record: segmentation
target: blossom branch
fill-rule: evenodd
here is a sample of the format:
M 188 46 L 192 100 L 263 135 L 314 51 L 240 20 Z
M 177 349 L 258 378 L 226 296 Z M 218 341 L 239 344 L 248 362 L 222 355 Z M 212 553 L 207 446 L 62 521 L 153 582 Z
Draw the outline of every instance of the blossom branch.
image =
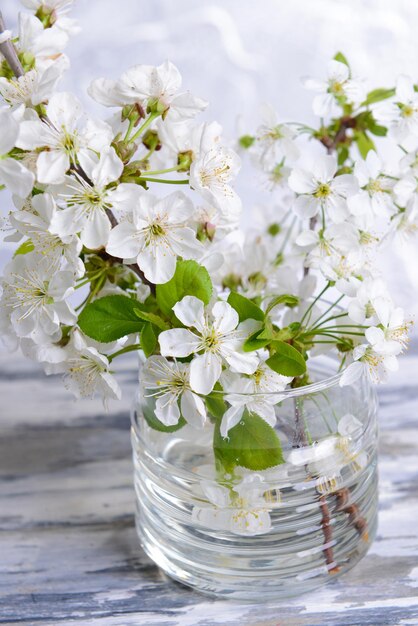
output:
M 6 38 L 7 32 L 4 20 L 0 10 L 0 41 L 3 43 L 0 43 L 0 51 L 6 60 L 17 79 L 24 74 L 24 71 L 11 38 Z

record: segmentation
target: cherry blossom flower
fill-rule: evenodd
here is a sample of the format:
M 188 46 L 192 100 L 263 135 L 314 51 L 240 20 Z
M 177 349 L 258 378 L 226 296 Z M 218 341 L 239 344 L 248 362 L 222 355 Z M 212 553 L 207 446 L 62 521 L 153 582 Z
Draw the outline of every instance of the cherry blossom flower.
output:
M 371 327 L 365 333 L 369 332 L 369 337 L 371 341 L 376 341 L 374 346 L 367 343 L 356 346 L 353 351 L 353 361 L 344 371 L 339 382 L 340 386 L 350 385 L 356 382 L 360 377 L 364 375 L 368 376 L 372 383 L 385 382 L 389 371 L 396 371 L 398 368 L 398 362 L 396 356 L 401 352 L 402 348 L 396 341 L 390 344 L 386 343 L 381 343 L 381 336 L 376 337 Z
M 316 158 L 309 170 L 296 168 L 290 175 L 288 183 L 290 188 L 298 194 L 293 206 L 295 213 L 302 218 L 312 218 L 323 209 L 333 222 L 342 222 L 348 215 L 346 198 L 358 191 L 357 183 L 355 177 L 348 174 L 336 175 L 338 168 L 337 161 L 334 156 L 324 155 Z
M 237 218 L 241 210 L 241 202 L 239 197 L 230 184 L 240 169 L 240 160 L 237 154 L 232 150 L 226 147 L 220 146 L 211 149 L 207 152 L 200 155 L 197 159 L 193 161 L 190 170 L 190 186 L 199 193 L 209 204 L 213 204 L 219 211 L 229 219 Z
M 61 186 L 55 189 L 51 188 L 58 197 L 58 202 L 63 204 L 64 208 L 54 213 L 50 226 L 51 232 L 61 237 L 66 237 L 79 233 L 82 243 L 90 249 L 95 249 L 106 245 L 111 229 L 111 225 L 106 211 L 112 208 L 113 204 L 118 205 L 115 192 L 108 189 L 108 185 L 119 179 L 123 170 L 123 164 L 112 147 L 103 149 L 99 158 L 92 152 L 82 152 L 79 156 L 79 161 L 85 176 L 75 172 L 73 176 L 67 176 Z
M 16 145 L 23 150 L 39 150 L 39 155 L 37 159 L 37 178 L 40 183 L 47 184 L 56 184 L 64 182 L 65 176 L 71 165 L 76 165 L 80 155 L 89 149 L 99 151 L 108 146 L 113 138 L 113 133 L 110 127 L 106 123 L 88 120 L 82 129 L 79 124 L 83 115 L 81 104 L 77 98 L 69 93 L 56 93 L 51 98 L 46 108 L 47 121 L 31 120 L 21 122 L 19 135 Z
M 175 192 L 164 198 L 159 199 L 149 193 L 142 193 L 139 197 L 137 204 L 132 208 L 132 221 L 124 220 L 112 229 L 106 249 L 110 255 L 126 259 L 135 258 L 140 268 L 144 273 L 147 279 L 156 284 L 164 283 L 171 279 L 175 271 L 177 255 L 187 259 L 196 258 L 202 251 L 202 246 L 196 238 L 195 231 L 187 224 L 194 212 L 194 208 L 190 200 L 182 192 Z
M 10 157 L 9 154 L 18 141 L 19 131 L 19 123 L 11 111 L 5 108 L 0 108 L 0 126 L 2 130 L 0 137 L 0 184 L 4 184 L 12 193 L 22 197 L 28 196 L 32 189 L 34 182 L 34 175 L 18 160 Z
M 193 391 L 203 394 L 207 394 L 211 392 L 222 371 L 223 360 L 236 372 L 251 374 L 258 368 L 258 357 L 253 353 L 244 353 L 241 349 L 244 341 L 259 325 L 253 320 L 247 320 L 239 324 L 238 314 L 227 302 L 219 301 L 214 304 L 210 315 L 205 312 L 203 302 L 194 296 L 186 296 L 173 307 L 174 315 L 188 328 L 176 328 L 164 331 L 159 336 L 161 354 L 165 356 L 184 357 L 194 354 L 190 367 L 190 384 Z M 192 332 L 189 328 L 194 328 L 197 332 Z
M 194 506 L 192 513 L 192 520 L 200 525 L 218 530 L 225 530 L 237 535 L 252 536 L 268 533 L 271 528 L 270 508 L 264 496 L 268 486 L 263 483 L 263 477 L 254 473 L 244 476 L 242 480 L 229 488 L 214 481 L 203 479 L 200 483 L 201 490 L 207 503 Z
M 289 125 L 279 122 L 278 117 L 274 109 L 269 105 L 263 105 L 262 112 L 263 123 L 256 131 L 254 144 L 251 148 L 251 152 L 254 157 L 255 164 L 260 164 L 263 170 L 270 171 L 281 162 L 283 158 L 294 160 L 298 158 L 299 154 L 299 150 L 295 141 L 296 133 Z
M 363 325 L 373 325 L 378 323 L 378 319 L 376 309 L 376 302 L 382 303 L 383 300 L 390 302 L 390 299 L 386 285 L 382 279 L 367 278 L 358 285 L 355 295 L 348 304 L 348 315 L 353 322 Z
M 57 264 L 62 258 L 74 269 L 75 275 L 79 277 L 83 275 L 84 271 L 84 265 L 79 256 L 82 248 L 82 244 L 79 238 L 76 234 L 71 234 L 66 236 L 60 237 L 50 232 L 51 224 L 57 212 L 56 204 L 52 195 L 46 193 L 34 196 L 29 203 L 30 210 L 26 210 L 14 211 L 10 216 L 11 224 L 22 234 L 28 237 L 37 253 L 47 257 L 52 265 Z M 28 208 L 24 206 L 23 209 Z
M 93 346 L 89 346 L 80 332 L 76 330 L 72 334 L 71 340 L 66 349 L 67 355 L 67 359 L 61 364 L 59 369 L 64 372 L 64 383 L 67 389 L 71 391 L 77 398 L 85 398 L 92 397 L 97 394 L 102 398 L 105 408 L 109 399 L 121 399 L 121 391 L 117 382 L 109 370 L 109 363 L 107 357 L 102 354 Z
M 65 31 L 55 26 L 49 28 L 45 28 L 40 20 L 34 15 L 20 12 L 19 17 L 18 48 L 20 52 L 32 55 L 36 61 L 36 68 L 38 69 L 45 64 L 49 64 L 56 60 L 66 46 L 69 40 L 68 35 Z
M 225 400 L 231 405 L 223 415 L 220 428 L 220 432 L 223 437 L 227 437 L 229 430 L 239 423 L 246 409 L 251 413 L 255 413 L 264 419 L 270 426 L 274 426 L 276 422 L 276 416 L 274 407 L 282 398 L 279 392 L 284 390 L 287 384 L 292 381 L 292 377 L 280 375 L 267 366 L 264 361 L 260 361 L 255 372 L 246 378 L 227 371 L 223 373 L 222 378 L 223 387 L 225 392 Z
M 89 93 L 96 101 L 106 106 L 112 107 L 138 103 L 145 109 L 156 111 L 174 121 L 179 121 L 193 117 L 199 112 L 206 108 L 207 103 L 187 92 L 178 93 L 181 86 L 181 76 L 175 65 L 167 61 L 158 67 L 143 65 L 137 65 L 124 72 L 119 80 L 115 81 L 102 78 L 94 81 L 90 86 Z
M 367 466 L 368 459 L 367 454 L 359 444 L 359 438 L 364 430 L 360 421 L 354 416 L 348 413 L 340 418 L 338 425 L 338 432 L 337 436 L 331 436 L 309 446 L 292 449 L 286 458 L 286 462 L 297 467 L 305 466 L 312 477 L 312 481 L 306 481 L 302 488 L 310 488 L 313 483 L 318 492 L 325 495 L 335 492 L 342 483 L 342 472 L 346 466 L 353 473 L 359 472 Z
M 397 141 L 401 143 L 410 136 L 418 137 L 418 94 L 414 89 L 414 84 L 412 79 L 407 76 L 403 75 L 398 78 L 394 101 L 381 103 L 374 107 L 373 113 L 376 120 L 390 125 L 390 130 Z
M 391 215 L 395 209 L 393 194 L 394 180 L 383 173 L 383 168 L 381 160 L 374 150 L 369 151 L 365 160 L 357 160 L 354 169 L 354 173 L 359 183 L 361 190 L 347 200 L 348 208 L 353 215 L 365 215 L 367 222 L 373 224 L 376 217 L 387 217 Z
M 196 427 L 200 427 L 204 424 L 206 417 L 206 410 L 203 400 L 191 390 L 189 378 L 189 365 L 175 361 L 171 362 L 161 356 L 150 356 L 143 367 L 141 379 L 144 389 L 145 398 L 151 396 L 156 398 L 155 409 L 155 415 L 164 425 L 169 426 L 177 424 L 181 415 L 189 423 Z
M 313 110 L 316 115 L 323 117 L 334 114 L 338 114 L 340 104 L 351 103 L 355 106 L 359 105 L 365 98 L 365 90 L 361 80 L 353 79 L 350 75 L 350 70 L 346 64 L 332 59 L 328 64 L 328 71 L 326 80 L 306 79 L 304 85 L 307 89 L 319 92 L 313 102 Z
M 60 323 L 75 324 L 76 316 L 66 299 L 74 290 L 74 274 L 72 270 L 58 270 L 57 264 L 51 264 L 49 259 L 33 252 L 25 255 L 17 255 L 5 269 L 2 285 L 3 291 L 1 303 L 10 317 L 13 328 L 19 337 L 32 337 L 35 341 L 39 330 L 42 338 L 44 334 L 60 338 Z
M 61 56 L 56 61 L 51 63 L 40 69 L 34 69 L 30 70 L 18 78 L 9 79 L 4 77 L 0 77 L 0 94 L 8 104 L 15 107 L 21 104 L 31 107 L 46 101 L 52 94 L 63 73 L 68 68 L 68 62 L 65 57 Z

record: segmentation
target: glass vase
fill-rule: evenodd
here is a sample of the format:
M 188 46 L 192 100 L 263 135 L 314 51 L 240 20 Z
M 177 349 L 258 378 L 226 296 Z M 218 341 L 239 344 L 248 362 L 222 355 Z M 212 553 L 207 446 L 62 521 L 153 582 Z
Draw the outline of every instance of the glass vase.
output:
M 219 433 L 216 403 L 203 428 L 197 429 L 187 424 L 171 432 L 160 432 L 153 410 L 155 397 L 140 386 L 132 415 L 132 438 L 137 509 L 136 522 L 139 539 L 145 551 L 161 569 L 173 578 L 200 591 L 241 600 L 256 601 L 294 596 L 319 586 L 351 569 L 367 551 L 375 534 L 377 521 L 377 402 L 375 392 L 365 374 L 354 386 L 340 387 L 333 360 L 322 356 L 313 369 L 315 382 L 306 386 L 272 394 L 269 401 L 273 404 L 277 420 L 274 429 L 281 446 L 281 459 L 269 456 L 269 440 L 255 435 L 250 442 L 250 450 L 237 449 L 236 463 L 232 469 L 224 465 L 219 454 Z M 228 435 L 232 441 L 241 441 L 239 428 L 246 428 L 253 414 L 248 410 L 245 425 L 243 420 Z M 281 462 L 264 469 L 252 469 L 241 465 L 265 464 L 265 458 Z M 253 407 L 254 397 L 250 395 L 240 399 L 246 407 Z M 218 399 L 228 407 L 228 395 Z

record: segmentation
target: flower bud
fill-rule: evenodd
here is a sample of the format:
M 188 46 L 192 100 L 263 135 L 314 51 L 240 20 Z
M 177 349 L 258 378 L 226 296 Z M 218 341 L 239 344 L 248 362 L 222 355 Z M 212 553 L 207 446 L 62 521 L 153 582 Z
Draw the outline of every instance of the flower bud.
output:
M 120 141 L 113 141 L 112 145 L 120 159 L 125 163 L 129 162 L 135 153 L 137 149 L 137 145 L 134 143 L 127 143 L 123 141 L 119 140 Z
M 194 156 L 192 150 L 182 152 L 178 153 L 178 156 L 177 163 L 179 167 L 178 171 L 181 172 L 187 172 L 191 169 L 190 168 Z
M 161 149 L 162 145 L 159 138 L 158 133 L 154 130 L 148 130 L 142 138 L 142 142 L 145 147 L 149 150 L 157 151 Z
M 35 16 L 42 22 L 44 29 L 49 28 L 53 26 L 57 19 L 56 11 L 52 8 L 48 7 L 43 4 L 41 4 L 35 14 Z
M 142 106 L 138 103 L 133 103 L 135 104 L 126 105 L 122 110 L 121 116 L 123 121 L 127 120 L 135 125 L 137 125 L 139 121 L 145 117 L 145 112 Z
M 164 119 L 168 111 L 169 107 L 158 99 L 157 98 L 153 98 L 148 100 L 147 108 L 147 112 L 151 114 L 153 114 L 162 115 L 163 119 Z

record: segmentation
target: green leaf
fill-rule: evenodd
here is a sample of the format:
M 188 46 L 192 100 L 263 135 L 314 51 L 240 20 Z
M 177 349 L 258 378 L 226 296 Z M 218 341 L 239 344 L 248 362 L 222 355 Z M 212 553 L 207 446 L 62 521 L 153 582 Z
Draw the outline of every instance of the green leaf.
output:
M 284 304 L 292 308 L 293 307 L 299 305 L 299 297 L 289 294 L 284 294 L 279 296 L 278 296 L 271 301 L 268 306 L 266 310 L 266 316 L 274 308 L 280 304 Z
M 185 296 L 190 295 L 200 299 L 204 304 L 208 304 L 212 295 L 212 283 L 208 272 L 205 267 L 192 260 L 184 261 L 178 260 L 175 273 L 172 279 L 166 283 L 157 285 L 156 288 L 156 296 L 157 302 L 163 314 L 171 318 L 174 317 L 173 306 Z
M 210 415 L 218 419 L 222 418 L 227 408 L 222 392 L 223 390 L 218 381 L 214 387 L 213 391 L 209 394 L 204 397 L 205 404 Z
M 140 336 L 140 341 L 141 347 L 146 357 L 147 358 L 154 353 L 157 345 L 157 334 L 155 333 L 153 325 L 150 323 L 146 323 L 143 327 Z
M 367 156 L 367 155 L 370 150 L 375 150 L 375 146 L 373 142 L 364 130 L 363 132 L 357 132 L 355 135 L 355 140 L 360 153 L 364 160 Z
M 259 339 L 258 337 L 260 333 L 261 333 L 263 329 L 261 331 L 259 330 L 254 333 L 247 338 L 243 345 L 243 352 L 250 352 L 264 347 L 270 342 L 270 338 L 263 338 Z
M 266 360 L 266 364 L 274 371 L 282 375 L 295 377 L 303 374 L 306 370 L 306 363 L 301 353 L 296 350 L 293 346 L 281 341 L 276 341 L 272 344 L 276 352 Z
M 253 319 L 259 321 L 263 321 L 265 316 L 263 311 L 255 304 L 247 298 L 236 292 L 231 292 L 228 298 L 228 302 L 237 312 L 239 316 L 239 321 L 241 322 L 247 319 Z
M 260 416 L 245 409 L 242 418 L 238 424 L 230 429 L 226 438 L 222 437 L 220 431 L 220 419 L 215 426 L 214 435 L 214 451 L 216 459 L 222 464 L 227 471 L 231 471 L 236 466 L 244 467 L 251 470 L 260 471 L 282 464 L 284 460 L 280 441 L 274 429 L 270 426 Z
M 96 300 L 86 306 L 79 315 L 78 324 L 83 333 L 99 342 L 108 343 L 116 340 L 126 335 L 139 332 L 145 324 L 136 316 L 135 309 L 142 305 L 136 300 L 122 295 L 110 295 Z
M 161 330 L 168 330 L 171 326 L 159 316 L 157 314 L 136 308 L 134 311 L 135 313 L 140 319 L 153 324 Z
M 339 52 L 337 52 L 333 58 L 335 60 L 344 64 L 348 67 L 350 67 L 347 59 L 343 53 Z
M 141 407 L 143 416 L 147 423 L 151 428 L 160 432 L 171 433 L 176 431 L 182 428 L 186 423 L 186 421 L 182 415 L 176 425 L 168 426 L 164 425 L 155 415 L 154 410 L 149 406 L 146 405 Z
M 345 146 L 343 145 L 338 148 L 338 165 L 340 166 L 344 165 L 345 162 L 349 156 L 349 149 Z
M 369 123 L 368 128 L 370 132 L 376 136 L 386 136 L 388 131 L 387 127 L 377 124 L 373 119 L 373 121 Z
M 35 247 L 33 243 L 29 238 L 28 240 L 24 241 L 16 250 L 14 253 L 14 257 L 18 255 L 23 255 L 33 251 Z
M 361 106 L 366 106 L 382 101 L 391 97 L 395 94 L 395 88 L 378 88 L 368 93 L 366 98 L 364 102 L 363 102 Z

